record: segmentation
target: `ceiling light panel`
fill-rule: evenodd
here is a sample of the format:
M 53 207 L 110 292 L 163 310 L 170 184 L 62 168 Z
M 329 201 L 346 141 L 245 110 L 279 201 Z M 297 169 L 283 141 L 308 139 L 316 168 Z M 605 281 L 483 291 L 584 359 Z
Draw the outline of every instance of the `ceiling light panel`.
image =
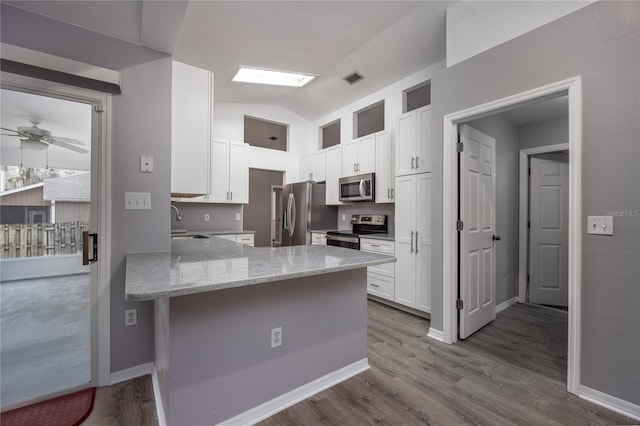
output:
M 231 81 L 238 82 L 254 83 L 261 84 L 276 85 L 296 87 L 301 87 L 305 85 L 316 77 L 315 75 L 292 72 L 247 67 L 241 66 Z

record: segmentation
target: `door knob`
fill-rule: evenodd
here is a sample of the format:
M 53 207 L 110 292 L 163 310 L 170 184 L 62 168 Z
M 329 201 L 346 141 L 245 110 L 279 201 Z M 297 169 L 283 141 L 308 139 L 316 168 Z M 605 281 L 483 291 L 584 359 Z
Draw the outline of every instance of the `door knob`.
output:
M 496 235 L 493 235 L 492 238 L 493 241 L 500 241 L 501 237 Z

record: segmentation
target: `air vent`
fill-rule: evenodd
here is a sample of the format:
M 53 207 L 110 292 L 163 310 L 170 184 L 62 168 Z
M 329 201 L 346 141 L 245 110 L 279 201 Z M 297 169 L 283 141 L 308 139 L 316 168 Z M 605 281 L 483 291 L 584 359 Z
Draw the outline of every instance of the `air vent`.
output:
M 271 139 L 269 140 L 275 141 L 279 138 L 276 138 L 278 137 L 272 136 L 268 138 Z
M 365 77 L 356 71 L 353 72 L 353 73 L 343 78 L 343 80 L 347 81 L 351 85 L 359 81 Z

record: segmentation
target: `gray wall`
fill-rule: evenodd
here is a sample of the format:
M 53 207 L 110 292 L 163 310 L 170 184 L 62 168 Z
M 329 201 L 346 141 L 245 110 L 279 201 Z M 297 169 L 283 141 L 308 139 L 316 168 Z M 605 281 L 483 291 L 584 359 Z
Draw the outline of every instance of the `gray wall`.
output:
M 640 208 L 640 166 L 640 119 L 640 78 L 639 36 L 640 2 L 598 2 L 440 72 L 432 77 L 433 202 L 432 221 L 432 323 L 435 329 L 442 330 L 442 160 L 442 121 L 444 115 L 578 75 L 582 77 L 583 105 L 583 193 L 582 198 L 583 224 L 587 215 L 604 215 L 607 210 L 632 211 Z M 582 234 L 582 327 L 581 378 L 582 384 L 635 404 L 640 404 L 640 264 L 640 216 L 628 215 L 615 218 L 615 236 L 605 237 Z
M 496 143 L 496 232 L 502 239 L 496 243 L 496 305 L 517 296 L 518 277 L 518 244 L 519 240 L 518 231 L 518 128 L 506 120 L 497 116 L 489 117 L 467 123 L 472 127 L 494 138 Z
M 338 206 L 338 229 L 343 230 L 351 230 L 352 226 L 350 221 L 353 214 L 380 214 L 388 216 L 388 233 L 395 233 L 395 222 L 394 218 L 395 212 L 395 204 L 389 203 L 381 203 L 377 204 L 372 202 L 359 202 L 357 203 L 347 204 Z M 345 220 L 342 220 L 342 215 L 345 215 Z
M 271 185 L 283 185 L 284 172 L 279 171 L 256 169 L 251 168 L 249 171 L 249 203 L 243 210 L 243 221 L 245 229 L 255 231 L 254 238 L 254 245 L 257 247 L 271 247 Z
M 287 151 L 288 145 L 288 124 L 282 124 L 251 117 L 244 115 L 244 142 L 250 145 L 260 147 L 271 149 L 275 149 L 283 151 Z M 276 140 L 271 140 L 270 137 L 276 137 Z
M 195 425 L 216 424 L 348 365 L 366 358 L 367 331 L 366 268 L 287 280 L 194 295 L 170 298 L 169 361 L 169 425 Z M 270 329 L 282 326 L 282 347 L 270 349 Z
M 243 208 L 241 204 L 218 204 L 196 203 L 172 203 L 178 207 L 183 221 L 177 221 L 173 210 L 167 205 L 166 212 L 168 217 L 171 216 L 171 229 L 186 229 L 190 231 L 243 231 L 243 225 L 242 219 L 236 220 L 236 215 L 239 214 L 241 219 Z M 210 221 L 204 221 L 205 213 L 210 215 Z
M 113 98 L 112 154 L 112 197 L 111 308 L 111 371 L 117 371 L 154 360 L 153 303 L 126 301 L 124 295 L 126 254 L 131 253 L 170 250 L 170 227 L 169 204 L 170 200 L 171 122 L 171 85 L 172 67 L 171 58 L 166 58 L 121 70 L 122 80 L 122 94 Z M 125 191 L 138 192 L 151 192 L 152 210 L 124 210 L 124 195 Z M 140 173 L 139 168 L 140 155 L 152 155 L 154 159 L 154 173 Z M 138 325 L 124 327 L 124 310 L 138 308 Z
M 520 149 L 526 149 L 557 144 L 568 143 L 568 117 L 562 117 L 518 126 L 518 131 L 519 145 Z

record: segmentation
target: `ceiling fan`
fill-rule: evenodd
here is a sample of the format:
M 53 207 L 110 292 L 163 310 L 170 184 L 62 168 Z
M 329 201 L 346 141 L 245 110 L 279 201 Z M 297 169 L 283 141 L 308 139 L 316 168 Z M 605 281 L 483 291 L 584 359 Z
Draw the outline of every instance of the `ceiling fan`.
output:
M 71 150 L 82 154 L 90 152 L 84 147 L 84 143 L 76 139 L 54 136 L 48 130 L 37 127 L 40 121 L 31 121 L 32 126 L 20 126 L 16 130 L 0 127 L 3 131 L 14 132 L 10 134 L 1 134 L 4 136 L 12 136 L 21 138 L 20 140 L 21 148 L 41 150 L 53 146 L 57 146 Z

